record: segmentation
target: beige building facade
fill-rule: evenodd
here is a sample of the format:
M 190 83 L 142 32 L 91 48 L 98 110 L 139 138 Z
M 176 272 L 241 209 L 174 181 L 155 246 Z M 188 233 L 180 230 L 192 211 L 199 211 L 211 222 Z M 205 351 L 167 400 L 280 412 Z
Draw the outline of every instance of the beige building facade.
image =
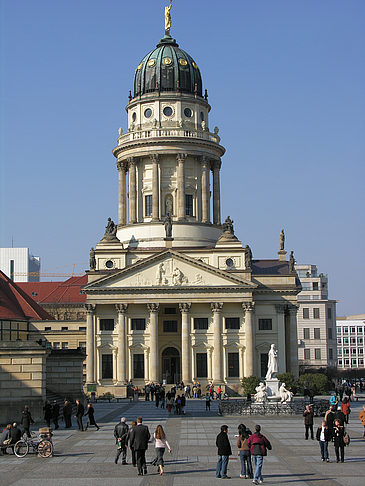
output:
M 192 57 L 182 50 L 168 32 L 158 44 L 136 67 L 133 93 L 127 106 L 128 132 L 124 134 L 121 128 L 114 152 L 119 182 L 117 225 L 109 219 L 103 239 L 91 251 L 87 285 L 83 289 L 86 295 L 86 310 L 87 384 L 103 392 L 132 380 L 140 387 L 151 380 L 169 383 L 199 381 L 238 387 L 243 376 L 262 376 L 266 373 L 268 352 L 272 343 L 276 344 L 279 355 L 279 372 L 291 371 L 298 374 L 297 297 L 300 287 L 292 258 L 286 262 L 283 247 L 278 259 L 256 260 L 247 244 L 243 245 L 237 238 L 230 218 L 221 219 L 220 173 L 225 149 L 221 146 L 217 127 L 211 132 L 209 128 L 209 113 L 211 108 L 203 91 L 200 71 Z

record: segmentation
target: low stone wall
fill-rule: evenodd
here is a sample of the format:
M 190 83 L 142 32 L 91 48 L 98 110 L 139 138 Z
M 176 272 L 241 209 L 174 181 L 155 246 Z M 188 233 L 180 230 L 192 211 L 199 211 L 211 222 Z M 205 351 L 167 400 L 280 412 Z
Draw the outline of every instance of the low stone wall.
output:
M 308 401 L 301 398 L 298 398 L 293 401 L 285 404 L 268 402 L 262 403 L 248 402 L 243 399 L 220 400 L 218 407 L 218 411 L 219 415 L 302 415 L 305 409 L 305 406 L 308 405 Z M 328 400 L 315 400 L 312 408 L 315 416 L 323 416 L 330 406 Z
M 72 349 L 68 350 L 52 350 L 47 358 L 46 369 L 46 376 L 47 390 L 62 397 L 66 397 L 71 400 L 82 399 L 84 395 L 83 390 L 83 362 L 85 358 L 85 353 L 79 349 Z
M 46 349 L 35 343 L 27 341 L 8 341 L 4 342 L 0 342 L 0 424 L 4 424 L 15 421 L 20 423 L 21 413 L 25 405 L 29 406 L 33 419 L 39 421 L 43 415 L 43 407 L 46 395 L 46 388 L 45 377 L 47 353 Z

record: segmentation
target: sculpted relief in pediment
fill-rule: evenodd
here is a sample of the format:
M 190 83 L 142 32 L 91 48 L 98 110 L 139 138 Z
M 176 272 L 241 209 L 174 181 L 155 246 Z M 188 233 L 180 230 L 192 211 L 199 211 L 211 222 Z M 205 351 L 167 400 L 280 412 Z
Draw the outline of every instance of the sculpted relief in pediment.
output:
M 160 263 L 155 269 L 155 274 L 153 277 L 150 272 L 144 272 L 136 275 L 136 286 L 171 286 L 194 285 L 205 285 L 205 282 L 201 273 L 197 273 L 193 276 L 185 273 L 179 268 L 178 264 L 173 259 Z

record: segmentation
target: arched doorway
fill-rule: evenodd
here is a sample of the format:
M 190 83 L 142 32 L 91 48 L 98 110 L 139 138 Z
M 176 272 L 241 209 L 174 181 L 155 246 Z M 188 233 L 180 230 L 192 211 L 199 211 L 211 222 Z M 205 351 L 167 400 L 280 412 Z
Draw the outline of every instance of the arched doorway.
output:
M 175 384 L 181 380 L 181 367 L 180 356 L 179 352 L 176 348 L 172 347 L 167 347 L 162 353 L 162 377 L 164 381 L 165 379 L 167 384 Z

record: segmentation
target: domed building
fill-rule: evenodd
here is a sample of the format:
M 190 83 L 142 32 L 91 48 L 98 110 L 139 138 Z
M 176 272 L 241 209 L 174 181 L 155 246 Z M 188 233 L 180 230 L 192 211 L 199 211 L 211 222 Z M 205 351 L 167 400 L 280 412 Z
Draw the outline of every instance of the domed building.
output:
M 234 234 L 233 223 L 229 216 L 222 224 L 221 214 L 220 173 L 225 149 L 220 143 L 217 126 L 211 131 L 209 120 L 210 107 L 206 89 L 203 95 L 202 75 L 194 58 L 181 49 L 172 37 L 167 25 L 164 38 L 137 65 L 134 78 L 134 92 L 130 94 L 127 107 L 128 133 L 121 130 L 114 151 L 119 180 L 117 225 L 109 218 L 104 237 L 90 253 L 90 270 L 84 291 L 87 296 L 87 386 L 100 392 L 109 391 L 118 395 L 122 386 L 129 380 L 140 386 L 150 381 L 172 383 L 182 380 L 187 384 L 197 380 L 239 388 L 241 377 L 266 374 L 268 352 L 272 343 L 277 346 L 279 372 L 293 371 L 297 375 L 296 297 L 300 289 L 292 258 L 286 262 L 284 246 L 281 241 L 278 259 L 254 260 L 248 244 L 243 245 Z

